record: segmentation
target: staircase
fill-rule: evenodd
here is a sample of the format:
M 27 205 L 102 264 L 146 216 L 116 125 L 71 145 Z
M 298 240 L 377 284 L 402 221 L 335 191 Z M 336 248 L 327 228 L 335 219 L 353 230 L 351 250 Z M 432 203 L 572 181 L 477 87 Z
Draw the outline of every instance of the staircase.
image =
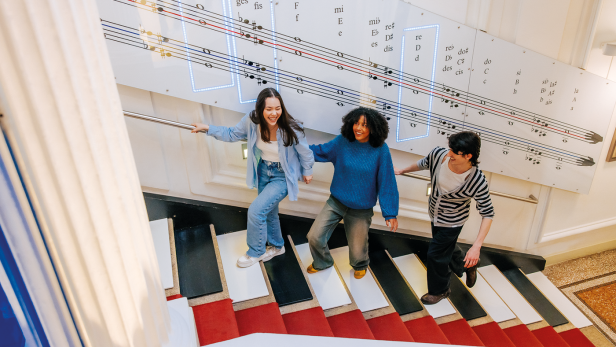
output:
M 219 205 L 150 194 L 146 194 L 146 203 L 153 229 L 168 225 L 169 241 L 157 246 L 157 256 L 161 259 L 160 249 L 169 249 L 173 265 L 161 264 L 161 276 L 164 282 L 174 277 L 173 286 L 166 285 L 168 301 L 186 300 L 192 309 L 199 345 L 203 346 L 256 333 L 285 334 L 472 346 L 539 347 L 581 347 L 601 345 L 591 323 L 541 272 L 546 262 L 541 258 L 512 252 L 483 249 L 477 283 L 471 290 L 465 286 L 464 280 L 452 275 L 451 282 L 452 296 L 436 305 L 423 306 L 418 298 L 427 291 L 424 262 L 429 239 L 374 230 L 370 231 L 370 270 L 362 280 L 356 280 L 348 263 L 348 249 L 343 227 L 335 230 L 329 243 L 336 266 L 313 275 L 304 270 L 312 261 L 305 236 L 313 221 L 297 217 L 281 216 L 286 253 L 267 262 L 243 270 L 235 266 L 235 261 L 246 249 L 245 241 L 246 209 Z M 153 238 L 160 244 L 161 236 Z

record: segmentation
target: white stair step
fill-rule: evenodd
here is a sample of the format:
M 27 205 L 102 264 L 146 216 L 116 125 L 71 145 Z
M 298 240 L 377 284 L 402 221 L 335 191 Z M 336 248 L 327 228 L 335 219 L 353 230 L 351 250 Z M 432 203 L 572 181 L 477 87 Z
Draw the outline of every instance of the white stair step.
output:
M 365 276 L 361 279 L 354 278 L 354 270 L 349 263 L 349 247 L 346 246 L 330 250 L 331 254 L 338 269 L 360 311 L 365 312 L 385 307 L 389 305 L 381 290 L 375 280 L 370 271 L 367 271 Z
M 510 320 L 516 318 L 515 314 L 511 310 L 481 275 L 480 273 L 477 273 L 477 280 L 475 285 L 469 289 L 482 306 L 492 318 L 492 319 L 498 323 Z M 464 274 L 461 281 L 466 284 L 466 274 Z
M 216 236 L 230 298 L 235 303 L 253 299 L 269 295 L 268 289 L 259 263 L 247 268 L 241 268 L 237 266 L 237 260 L 248 251 L 248 247 L 246 241 L 247 230 Z
M 173 279 L 172 266 L 171 251 L 169 237 L 169 225 L 167 219 L 161 219 L 159 220 L 151 221 L 150 224 L 154 245 L 158 263 L 161 280 L 164 289 L 174 288 Z
M 167 302 L 171 324 L 171 331 L 168 342 L 163 344 L 163 347 L 197 347 L 199 346 L 194 317 L 192 309 L 188 304 L 187 298 L 184 297 L 173 300 Z
M 323 310 L 341 306 L 351 304 L 352 302 L 345 289 L 343 284 L 334 267 L 329 268 L 313 274 L 308 274 L 308 278 L 319 303 Z M 308 243 L 297 245 L 296 249 L 302 263 L 302 267 L 306 268 L 312 264 L 313 260 Z
M 410 254 L 408 255 L 400 256 L 393 259 L 400 271 L 412 288 L 416 295 L 420 297 L 428 292 L 427 281 L 427 272 L 420 260 L 416 256 L 415 254 Z M 441 300 L 440 302 L 434 305 L 424 305 L 429 314 L 434 318 L 437 318 L 457 313 L 449 300 Z
M 520 320 L 526 325 L 541 321 L 542 318 L 536 311 L 507 279 L 494 265 L 491 265 L 478 268 L 478 271 L 501 298 Z
M 536 272 L 526 276 L 571 323 L 577 328 L 583 328 L 592 325 L 592 322 L 567 298 L 542 272 Z

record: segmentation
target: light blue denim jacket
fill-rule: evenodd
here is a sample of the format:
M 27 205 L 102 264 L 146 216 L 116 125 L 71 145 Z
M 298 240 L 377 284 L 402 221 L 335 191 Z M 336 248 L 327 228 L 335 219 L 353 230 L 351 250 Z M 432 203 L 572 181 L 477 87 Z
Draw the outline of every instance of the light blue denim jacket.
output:
M 278 128 L 277 135 L 277 139 L 280 163 L 285 173 L 287 184 L 289 200 L 296 201 L 299 192 L 298 181 L 302 179 L 302 176 L 309 176 L 313 174 L 313 170 L 314 158 L 312 150 L 309 149 L 307 141 L 304 134 L 300 132 L 295 132 L 300 143 L 285 147 L 282 138 L 282 130 Z M 248 146 L 246 183 L 250 189 L 257 187 L 258 183 L 257 166 L 261 157 L 261 152 L 256 145 L 257 139 L 260 135 L 257 124 L 253 123 L 250 118 L 250 113 L 247 113 L 235 127 L 216 126 L 210 125 L 207 134 L 219 140 L 227 142 L 234 142 L 242 140 L 247 140 Z

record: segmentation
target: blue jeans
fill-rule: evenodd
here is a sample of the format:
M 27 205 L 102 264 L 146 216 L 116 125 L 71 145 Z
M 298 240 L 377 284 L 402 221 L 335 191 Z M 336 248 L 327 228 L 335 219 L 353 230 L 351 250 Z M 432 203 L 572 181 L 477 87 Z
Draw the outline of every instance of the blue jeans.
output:
M 313 258 L 313 267 L 317 270 L 322 270 L 332 266 L 334 262 L 327 243 L 339 222 L 344 219 L 344 226 L 349 248 L 350 265 L 357 271 L 367 269 L 369 264 L 368 245 L 368 233 L 373 213 L 373 209 L 350 209 L 331 195 L 325 205 L 315 220 L 307 236 L 311 253 Z
M 279 162 L 272 162 L 261 160 L 258 165 L 257 169 L 258 179 L 258 196 L 251 204 L 248 210 L 247 243 L 249 249 L 247 252 L 248 256 L 255 257 L 259 257 L 265 253 L 267 244 L 280 248 L 285 244 L 281 232 L 280 223 L 278 215 L 278 204 L 287 196 L 288 192 L 286 177 L 281 165 Z

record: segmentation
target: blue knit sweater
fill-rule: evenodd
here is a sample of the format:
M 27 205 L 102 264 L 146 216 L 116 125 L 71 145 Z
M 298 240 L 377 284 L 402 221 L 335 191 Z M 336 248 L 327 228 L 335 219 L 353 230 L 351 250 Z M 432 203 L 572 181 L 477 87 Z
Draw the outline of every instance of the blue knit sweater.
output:
M 310 145 L 310 149 L 314 152 L 315 162 L 332 162 L 335 169 L 333 180 L 330 189 L 332 195 L 347 207 L 354 209 L 368 209 L 374 207 L 378 197 L 383 216 L 386 220 L 397 218 L 399 203 L 399 196 L 389 147 L 385 144 L 377 148 L 372 147 L 369 142 L 363 143 L 357 141 L 349 142 L 343 135 L 339 135 L 326 144 Z

